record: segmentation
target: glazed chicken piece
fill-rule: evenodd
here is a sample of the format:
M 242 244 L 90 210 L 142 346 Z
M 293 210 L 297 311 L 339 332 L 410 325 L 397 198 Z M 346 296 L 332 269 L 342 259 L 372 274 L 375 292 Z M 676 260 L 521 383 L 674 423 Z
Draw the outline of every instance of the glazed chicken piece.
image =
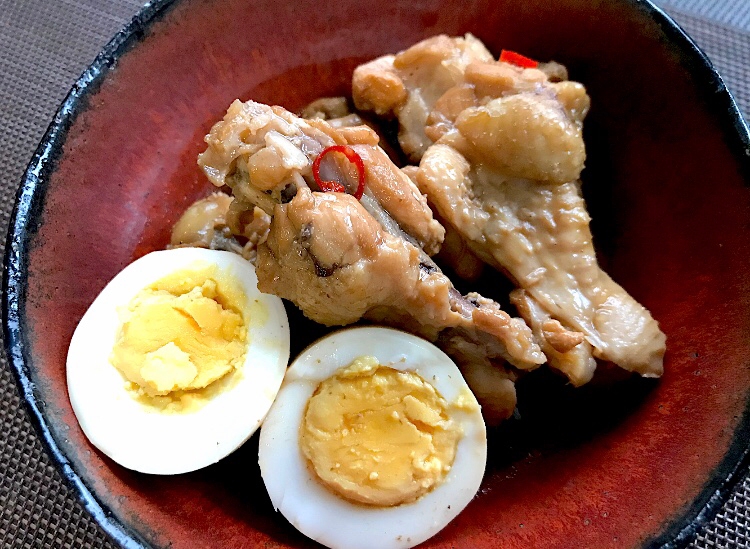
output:
M 420 249 L 407 241 L 386 231 L 353 196 L 342 193 L 320 193 L 303 187 L 290 202 L 276 207 L 268 240 L 259 249 L 257 265 L 260 290 L 284 297 L 296 303 L 312 320 L 330 326 L 350 324 L 364 318 L 397 325 L 433 341 L 446 327 L 470 329 L 475 327 L 502 340 L 505 350 L 494 355 L 502 354 L 522 369 L 532 369 L 542 357 L 533 345 L 529 346 L 530 331 L 519 319 L 510 319 L 495 303 L 475 295 L 461 297 L 448 280 Z
M 567 81 L 567 72 L 563 66 L 554 62 L 542 64 L 537 68 L 523 69 L 507 63 L 495 61 L 492 55 L 481 42 L 470 33 L 462 37 L 435 36 L 422 41 L 396 55 L 386 55 L 357 67 L 353 73 L 352 90 L 354 104 L 358 109 L 372 111 L 381 116 L 396 116 L 400 124 L 399 141 L 402 148 L 414 162 L 419 162 L 425 151 L 444 133 L 450 130 L 457 116 L 468 107 L 485 104 L 492 99 L 524 92 L 561 100 L 576 119 L 582 120 L 590 104 L 581 84 Z M 528 139 L 515 145 L 527 149 L 533 149 L 535 144 Z M 584 158 L 574 155 L 571 159 L 573 167 Z M 568 154 L 579 155 L 583 152 L 571 150 Z M 540 157 L 553 151 L 540 151 Z M 507 156 L 512 156 L 514 151 L 507 151 Z
M 492 55 L 481 42 L 468 33 L 465 38 L 452 38 L 442 35 L 428 39 L 395 56 L 387 55 L 358 67 L 353 74 L 353 98 L 356 108 L 363 110 L 370 110 L 381 116 L 395 114 L 398 118 L 400 125 L 399 142 L 403 150 L 413 161 L 418 162 L 422 155 L 433 141 L 425 134 L 427 119 L 437 101 L 450 89 L 464 81 L 464 74 L 468 65 L 474 62 L 488 62 L 493 60 Z
M 365 123 L 358 114 L 350 111 L 346 98 L 338 96 L 336 97 L 326 97 L 320 98 L 312 102 L 302 109 L 299 117 L 307 119 L 317 119 L 327 121 L 330 126 L 337 128 L 356 126 L 360 126 Z
M 218 192 L 196 201 L 187 209 L 173 227 L 169 248 L 190 247 L 198 247 L 228 251 L 241 255 L 250 262 L 255 263 L 257 246 L 266 239 L 270 226 L 270 217 L 259 208 L 243 205 L 225 193 Z
M 415 179 L 443 221 L 459 232 L 473 252 L 484 261 L 509 275 L 521 289 L 512 300 L 533 330 L 552 367 L 564 372 L 575 386 L 588 382 L 594 374 L 596 357 L 651 378 L 662 375 L 665 337 L 649 313 L 597 266 L 586 208 L 581 195 L 579 178 L 586 158 L 581 125 L 590 105 L 583 85 L 568 81 L 564 67 L 554 63 L 526 69 L 478 55 L 467 63 L 466 44 L 473 43 L 472 51 L 480 51 L 473 37 L 455 38 L 440 36 L 424 41 L 395 56 L 386 56 L 356 69 L 353 86 L 355 104 L 398 116 L 404 143 L 419 142 L 421 146 L 410 149 L 413 157 L 421 159 Z M 414 96 L 422 108 L 423 134 L 417 131 L 414 117 L 406 107 Z M 453 68 L 453 86 L 446 86 L 445 66 Z M 382 93 L 373 97 L 363 90 L 363 83 Z M 404 94 L 381 92 L 403 88 Z
M 409 237 L 429 254 L 436 253 L 444 237 L 444 229 L 433 217 L 424 197 L 414 183 L 393 164 L 377 143 L 379 139 L 376 133 L 366 126 L 334 128 L 321 119 L 302 120 L 279 106 L 271 107 L 250 101 L 246 103 L 235 101 L 230 107 L 223 121 L 216 124 L 206 139 L 209 148 L 199 156 L 199 163 L 211 182 L 219 187 L 226 184 L 232 188 L 235 200 L 249 208 L 253 204 L 273 216 L 275 204 L 288 202 L 300 188 L 314 184 L 311 167 L 315 157 L 328 147 L 338 145 L 348 145 L 363 159 L 365 167 L 365 203 L 378 203 Z M 340 172 L 352 180 L 351 167 L 345 160 L 338 161 L 334 158 L 332 162 L 321 164 L 321 176 L 330 179 L 329 173 Z
M 442 265 L 450 267 L 459 278 L 467 282 L 474 282 L 479 278 L 484 270 L 485 263 L 473 253 L 467 242 L 459 232 L 449 224 L 442 222 L 437 214 L 436 218 L 445 228 L 445 234 L 443 242 L 439 251 L 435 257 Z M 419 167 L 412 165 L 407 165 L 400 169 L 415 183 Z M 434 206 L 430 204 L 428 199 L 428 204 L 433 211 L 433 215 L 436 214 Z
M 267 240 L 258 247 L 257 268 L 260 289 L 292 301 L 311 319 L 329 326 L 350 324 L 364 318 L 404 329 L 433 341 L 445 342 L 448 350 L 460 347 L 459 360 L 473 370 L 492 369 L 485 377 L 494 383 L 483 388 L 494 399 L 487 409 L 498 420 L 509 416 L 515 407 L 514 370 L 505 363 L 525 371 L 539 366 L 545 359 L 524 321 L 507 315 L 498 304 L 473 293 L 463 298 L 424 250 L 437 251 L 443 236 L 442 226 L 434 220 L 425 200 L 411 180 L 377 146 L 377 136 L 366 128 L 347 131 L 332 128 L 325 121 L 300 119 L 279 107 L 235 102 L 207 137 L 208 150 L 200 156 L 199 163 L 216 186 L 229 185 L 239 203 L 257 204 L 273 216 Z M 314 160 L 328 145 L 349 145 L 363 160 L 366 177 L 365 193 L 360 202 L 350 194 L 319 192 L 311 168 Z M 348 163 L 331 158 L 324 178 L 348 182 L 356 179 Z
M 592 346 L 585 338 L 582 332 L 577 332 L 566 329 L 558 320 L 553 319 L 549 313 L 526 291 L 521 289 L 516 289 L 510 293 L 511 302 L 530 326 L 536 339 L 551 365 L 565 374 L 574 386 L 580 386 L 590 381 L 596 367 Z

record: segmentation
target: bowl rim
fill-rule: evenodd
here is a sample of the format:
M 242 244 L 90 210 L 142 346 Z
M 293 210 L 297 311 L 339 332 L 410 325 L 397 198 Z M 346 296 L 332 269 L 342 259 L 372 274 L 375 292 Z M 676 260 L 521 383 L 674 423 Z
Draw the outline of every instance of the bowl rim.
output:
M 121 523 L 73 468 L 48 426 L 43 402 L 32 379 L 32 368 L 23 312 L 26 300 L 25 276 L 28 268 L 29 244 L 39 227 L 39 215 L 43 206 L 47 183 L 61 156 L 68 132 L 80 113 L 86 109 L 88 97 L 96 93 L 120 58 L 145 38 L 150 27 L 165 16 L 181 0 L 150 0 L 136 14 L 107 44 L 73 85 L 57 111 L 26 168 L 17 191 L 6 240 L 2 281 L 2 315 L 5 352 L 30 420 L 50 457 L 77 499 L 111 539 L 125 549 L 148 549 L 152 547 L 140 534 Z M 656 23 L 680 58 L 680 63 L 690 68 L 701 96 L 711 100 L 710 107 L 720 124 L 746 183 L 750 186 L 750 130 L 729 90 L 707 56 L 688 34 L 663 10 L 648 0 L 619 0 Z M 689 507 L 658 536 L 643 543 L 644 548 L 674 549 L 686 546 L 700 529 L 715 516 L 734 488 L 750 469 L 750 405 L 749 401 L 735 430 L 728 450 L 709 481 Z

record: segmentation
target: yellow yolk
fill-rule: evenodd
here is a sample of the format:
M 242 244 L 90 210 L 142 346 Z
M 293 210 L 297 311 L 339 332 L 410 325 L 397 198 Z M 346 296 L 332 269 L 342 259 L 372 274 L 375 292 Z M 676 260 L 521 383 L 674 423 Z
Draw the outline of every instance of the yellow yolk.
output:
M 246 298 L 238 283 L 226 275 L 219 273 L 214 265 L 199 269 L 179 271 L 142 290 L 121 313 L 121 326 L 109 361 L 144 394 L 150 397 L 165 395 L 175 392 L 202 389 L 230 373 L 243 362 L 246 348 L 247 327 L 241 311 L 245 308 Z
M 372 357 L 362 357 L 320 384 L 308 403 L 300 434 L 300 446 L 310 465 L 322 483 L 340 496 L 355 502 L 379 506 L 394 506 L 414 501 L 440 484 L 452 465 L 458 442 L 462 435 L 461 429 L 448 415 L 446 402 L 434 388 L 417 374 L 382 366 Z

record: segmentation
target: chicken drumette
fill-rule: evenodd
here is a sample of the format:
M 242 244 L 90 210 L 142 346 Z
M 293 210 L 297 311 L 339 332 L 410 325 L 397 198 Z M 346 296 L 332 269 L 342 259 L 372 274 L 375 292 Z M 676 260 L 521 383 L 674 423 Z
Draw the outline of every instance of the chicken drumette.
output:
M 258 246 L 256 266 L 260 289 L 293 301 L 309 318 L 329 326 L 350 324 L 363 318 L 401 328 L 437 342 L 463 366 L 469 382 L 481 380 L 482 387 L 475 387 L 489 417 L 499 420 L 510 415 L 515 405 L 514 381 L 518 370 L 534 369 L 546 360 L 526 323 L 505 313 L 497 303 L 473 293 L 463 297 L 429 257 L 440 248 L 444 233 L 414 182 L 395 166 L 378 145 L 378 136 L 365 126 L 335 128 L 321 119 L 301 120 L 280 107 L 237 101 L 231 105 L 224 120 L 215 125 L 206 139 L 209 148 L 198 160 L 211 181 L 218 186 L 229 185 L 239 207 L 264 209 L 272 218 L 267 240 Z M 360 201 L 345 192 L 321 192 L 312 173 L 313 161 L 329 146 L 349 146 L 363 161 L 366 189 Z M 357 171 L 345 158 L 330 154 L 319 166 L 326 179 L 335 179 L 348 185 L 357 180 Z
M 510 297 L 534 332 L 551 365 L 566 374 L 575 386 L 588 382 L 593 375 L 597 357 L 652 378 L 662 374 L 665 337 L 648 311 L 600 269 L 597 262 L 579 179 L 586 157 L 581 125 L 591 102 L 582 85 L 568 80 L 565 68 L 554 62 L 527 69 L 494 59 L 480 42 L 468 34 L 465 38 L 433 37 L 394 56 L 385 56 L 359 67 L 353 75 L 354 104 L 382 115 L 396 115 L 400 124 L 399 142 L 412 159 L 421 163 L 413 177 L 443 221 L 458 232 L 475 255 L 508 275 L 520 287 Z

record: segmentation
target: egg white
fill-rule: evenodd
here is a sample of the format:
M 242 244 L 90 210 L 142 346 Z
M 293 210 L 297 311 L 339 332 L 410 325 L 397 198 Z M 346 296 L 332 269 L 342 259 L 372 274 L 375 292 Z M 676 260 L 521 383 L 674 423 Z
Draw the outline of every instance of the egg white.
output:
M 376 549 L 409 548 L 433 536 L 449 523 L 471 500 L 478 490 L 485 470 L 487 450 L 485 425 L 478 406 L 473 410 L 450 408 L 450 415 L 463 428 L 463 438 L 459 441 L 453 465 L 442 483 L 413 503 L 392 507 L 378 507 L 355 504 L 337 496 L 322 485 L 308 466 L 299 446 L 300 427 L 308 401 L 318 384 L 362 356 L 375 356 L 381 364 L 402 371 L 413 371 L 434 386 L 449 405 L 462 395 L 470 394 L 468 387 L 453 361 L 435 346 L 415 336 L 387 328 L 363 327 L 339 331 L 322 339 L 304 351 L 290 367 L 279 394 L 266 419 L 260 433 L 259 462 L 262 476 L 273 505 L 290 523 L 307 536 L 333 549 Z
M 90 306 L 74 332 L 67 355 L 67 386 L 72 407 L 83 431 L 92 444 L 113 460 L 126 468 L 146 473 L 167 475 L 189 472 L 215 463 L 239 447 L 255 432 L 267 413 L 280 387 L 289 359 L 289 328 L 284 306 L 278 297 L 259 293 L 254 267 L 241 257 L 228 252 L 195 248 L 180 248 L 150 253 L 130 264 L 109 283 Z M 120 324 L 118 308 L 126 306 L 142 289 L 175 272 L 208 263 L 213 264 L 236 279 L 244 291 L 249 308 L 262 312 L 247 319 L 248 345 L 244 363 L 234 374 L 239 377 L 195 411 L 160 412 L 140 403 L 127 391 L 125 378 L 109 361 Z

